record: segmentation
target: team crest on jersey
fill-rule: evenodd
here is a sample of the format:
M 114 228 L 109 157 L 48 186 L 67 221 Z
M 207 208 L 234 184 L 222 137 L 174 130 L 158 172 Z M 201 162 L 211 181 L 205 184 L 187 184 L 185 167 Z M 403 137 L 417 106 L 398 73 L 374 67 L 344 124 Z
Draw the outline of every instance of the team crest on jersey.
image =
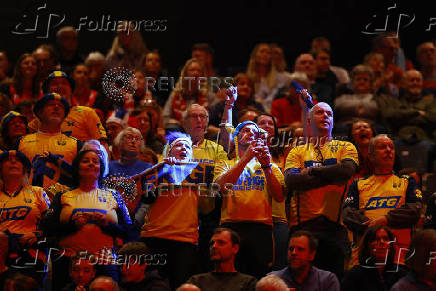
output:
M 390 197 L 371 197 L 365 207 L 366 210 L 380 209 L 383 208 L 396 208 L 401 198 L 401 196 L 394 196 Z
M 67 142 L 64 140 L 59 140 L 58 139 L 57 144 L 61 146 L 65 146 Z
M 332 144 L 334 145 L 330 145 L 330 150 L 332 153 L 336 153 L 337 152 L 339 148 L 338 144 Z

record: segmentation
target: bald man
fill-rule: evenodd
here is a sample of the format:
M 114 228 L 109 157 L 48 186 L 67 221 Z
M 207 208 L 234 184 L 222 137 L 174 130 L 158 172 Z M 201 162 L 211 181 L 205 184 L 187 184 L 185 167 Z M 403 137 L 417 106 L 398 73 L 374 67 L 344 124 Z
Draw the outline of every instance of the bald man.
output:
M 319 247 L 313 264 L 319 268 L 333 272 L 340 278 L 344 271 L 344 260 L 349 251 L 349 243 L 346 230 L 341 223 L 341 209 L 349 179 L 353 176 L 358 164 L 358 156 L 356 148 L 351 143 L 332 139 L 333 119 L 333 111 L 327 103 L 321 102 L 311 108 L 308 119 L 311 135 L 308 143 L 293 148 L 286 159 L 285 170 L 285 180 L 287 188 L 292 191 L 291 204 L 290 233 L 299 230 L 309 230 L 319 239 Z

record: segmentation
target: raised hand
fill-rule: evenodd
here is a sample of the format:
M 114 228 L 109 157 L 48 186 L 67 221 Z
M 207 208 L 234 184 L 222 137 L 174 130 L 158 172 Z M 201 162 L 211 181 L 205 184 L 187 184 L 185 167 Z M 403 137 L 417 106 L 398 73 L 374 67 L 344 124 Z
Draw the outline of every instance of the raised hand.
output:
M 229 105 L 233 106 L 237 99 L 237 88 L 236 86 L 232 86 L 225 90 L 226 94 L 226 97 L 225 104 L 231 106 Z

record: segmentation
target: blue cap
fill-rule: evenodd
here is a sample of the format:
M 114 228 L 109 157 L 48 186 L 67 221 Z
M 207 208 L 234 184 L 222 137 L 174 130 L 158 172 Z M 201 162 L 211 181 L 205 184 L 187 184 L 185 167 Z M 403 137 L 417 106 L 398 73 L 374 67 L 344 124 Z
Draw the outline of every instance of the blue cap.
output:
M 34 106 L 34 111 L 35 115 L 39 118 L 38 113 L 45 105 L 48 101 L 53 100 L 57 100 L 61 101 L 64 107 L 65 113 L 65 118 L 68 114 L 70 109 L 70 106 L 67 100 L 63 97 L 57 93 L 48 93 L 50 94 L 45 94 L 42 98 L 38 100 Z

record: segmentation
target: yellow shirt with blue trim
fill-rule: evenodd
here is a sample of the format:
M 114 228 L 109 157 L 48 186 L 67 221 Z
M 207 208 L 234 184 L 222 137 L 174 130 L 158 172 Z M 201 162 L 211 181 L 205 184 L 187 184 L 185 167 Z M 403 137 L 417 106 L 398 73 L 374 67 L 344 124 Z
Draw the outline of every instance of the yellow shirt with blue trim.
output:
M 272 225 L 272 198 L 268 195 L 265 175 L 258 160 L 254 157 L 245 167 L 235 184 L 228 189 L 233 190 L 223 194 L 223 201 L 221 213 L 221 223 L 234 222 L 241 222 L 245 221 L 252 222 L 257 222 Z M 237 160 L 233 159 L 228 161 L 219 161 L 215 167 L 214 182 L 220 176 L 230 170 L 236 164 Z M 280 169 L 276 164 L 272 163 L 272 172 L 280 184 L 284 187 L 284 177 Z
M 96 189 L 92 191 L 84 192 L 78 188 L 62 194 L 60 200 L 61 205 L 60 222 L 66 224 L 70 222 L 75 215 L 83 215 L 92 217 L 96 213 L 102 214 L 106 223 L 118 223 L 118 218 L 116 210 L 120 207 L 115 194 L 112 190 Z M 79 250 L 85 249 L 97 255 L 103 248 L 113 249 L 114 244 L 114 237 L 102 231 L 101 227 L 91 220 L 79 230 L 72 234 L 62 238 L 59 243 L 60 247 L 66 250 L 66 255 L 70 256 Z M 128 212 L 123 204 L 125 214 Z
M 363 210 L 363 214 L 371 220 L 376 219 L 388 214 L 389 211 L 400 207 L 406 203 L 415 203 L 421 201 L 422 195 L 415 180 L 408 176 L 399 176 L 395 174 L 387 175 L 374 175 L 354 181 L 351 185 L 347 195 L 344 207 L 350 207 Z M 411 228 L 403 229 L 392 226 L 391 229 L 397 239 L 396 244 L 398 248 L 408 249 L 411 239 Z M 358 247 L 352 250 L 357 259 Z M 404 262 L 405 252 L 402 256 L 401 261 Z M 356 258 L 353 263 L 358 263 Z
M 107 138 L 106 132 L 95 110 L 89 107 L 85 106 L 73 106 L 61 125 L 61 131 L 81 141 L 87 141 L 91 139 L 97 139 L 95 140 L 103 139 Z M 35 118 L 34 120 L 29 123 L 29 127 L 35 130 L 39 129 L 41 124 L 39 119 Z
M 50 202 L 48 197 L 42 188 L 34 186 L 25 186 L 16 193 L 10 195 L 0 190 L 0 231 L 4 231 L 9 230 L 9 232 L 14 233 L 23 234 L 37 231 L 42 214 L 49 208 Z
M 278 202 L 273 199 L 272 200 L 272 214 L 273 222 L 276 222 L 287 223 L 288 221 L 286 214 L 286 200 L 285 198 L 282 202 Z M 284 157 L 280 156 L 278 160 L 279 161 L 275 161 L 277 165 L 279 165 L 283 173 L 284 163 Z
M 342 206 L 346 196 L 347 184 L 345 185 L 329 185 L 305 191 L 295 191 L 291 199 L 290 212 L 290 225 L 294 226 L 302 222 L 310 220 L 322 215 L 334 222 L 341 223 Z M 351 160 L 358 166 L 358 154 L 354 145 L 349 142 L 337 140 L 332 140 L 321 146 L 310 143 L 298 146 L 292 149 L 287 157 L 285 165 L 285 172 L 289 170 L 291 174 L 299 174 L 303 169 L 311 167 L 319 167 L 339 164 L 345 160 Z
M 42 155 L 46 151 L 56 155 L 61 155 L 65 161 L 71 164 L 78 152 L 80 144 L 76 139 L 65 135 L 61 133 L 53 134 L 45 133 L 37 131 L 39 132 L 23 136 L 21 139 L 18 146 L 18 150 L 25 154 L 28 159 L 32 162 L 36 155 Z M 44 175 L 44 188 L 48 188 L 56 183 L 57 179 L 52 179 Z M 54 178 L 59 176 L 60 172 L 57 166 L 47 163 L 47 166 L 51 168 L 55 171 Z
M 160 167 L 154 169 L 145 179 L 149 183 L 153 184 L 156 187 L 160 187 L 156 198 L 145 218 L 145 222 L 142 228 L 141 237 L 154 237 L 196 244 L 198 240 L 198 213 L 201 200 L 211 198 L 210 195 L 208 175 L 205 168 L 197 162 L 181 165 L 172 165 L 164 164 Z

